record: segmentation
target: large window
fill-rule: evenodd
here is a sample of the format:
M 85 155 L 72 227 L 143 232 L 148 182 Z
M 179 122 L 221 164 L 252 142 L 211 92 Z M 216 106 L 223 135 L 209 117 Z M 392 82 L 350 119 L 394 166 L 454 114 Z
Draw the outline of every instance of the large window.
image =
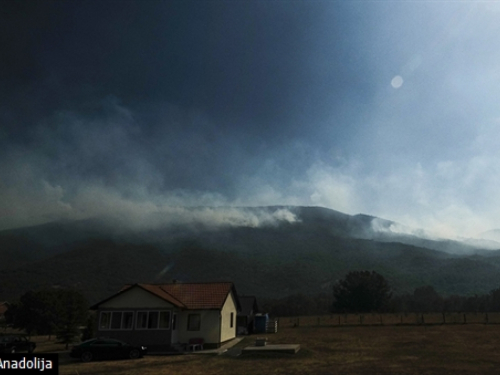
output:
M 187 330 L 190 331 L 199 331 L 201 328 L 201 315 L 199 314 L 189 314 L 188 317 L 188 323 Z
M 159 314 L 159 329 L 168 329 L 170 328 L 170 324 L 171 316 L 170 311 L 160 311 Z
M 177 321 L 177 314 L 173 314 L 172 323 L 172 330 L 176 330 L 177 328 L 176 329 Z
M 134 325 L 134 311 L 103 311 L 100 313 L 99 328 L 101 330 L 132 330 Z M 151 311 L 138 311 L 135 325 L 137 329 L 151 330 L 154 329 L 170 329 L 171 321 L 171 312 L 167 310 L 155 310 Z
M 128 330 L 132 329 L 133 325 L 133 319 L 134 313 L 131 311 L 104 311 L 100 313 L 99 330 Z
M 121 322 L 122 312 L 112 312 L 111 319 L 111 329 L 120 329 L 121 325 Z
M 122 321 L 121 328 L 124 329 L 132 329 L 133 327 L 133 317 L 134 313 L 132 312 L 123 312 L 122 317 Z
M 100 314 L 100 318 L 99 329 L 102 330 L 110 329 L 111 316 L 111 312 L 101 312 Z
M 138 311 L 137 316 L 136 329 L 170 329 L 170 323 L 171 315 L 170 311 Z
M 147 328 L 150 329 L 156 329 L 158 328 L 159 318 L 159 312 L 157 311 L 152 311 L 148 312 L 148 321 Z
M 136 328 L 139 329 L 147 329 L 148 316 L 148 312 L 146 311 L 139 311 L 137 314 Z

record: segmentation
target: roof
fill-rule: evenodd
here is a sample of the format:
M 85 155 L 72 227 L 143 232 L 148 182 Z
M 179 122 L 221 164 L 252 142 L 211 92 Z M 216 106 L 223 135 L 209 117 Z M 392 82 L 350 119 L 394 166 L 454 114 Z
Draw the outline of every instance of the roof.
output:
M 97 309 L 99 305 L 119 295 L 124 293 L 132 288 L 137 287 L 149 292 L 179 308 L 195 310 L 202 309 L 222 309 L 223 306 L 230 292 L 232 292 L 235 299 L 237 310 L 241 309 L 233 282 L 211 282 L 209 283 L 182 283 L 160 284 L 141 284 L 125 285 L 119 292 L 104 300 L 92 306 L 91 309 Z
M 233 290 L 233 294 L 236 295 L 233 283 L 229 282 L 219 283 L 179 283 L 158 285 L 158 287 L 182 302 L 188 309 L 221 309 L 225 302 L 229 293 Z
M 255 296 L 240 296 L 239 299 L 241 306 L 241 310 L 240 315 L 251 315 L 252 309 L 254 314 L 258 312 L 258 308 Z
M 142 288 L 168 302 L 178 307 L 183 308 L 187 308 L 187 306 L 178 299 L 174 297 L 174 296 L 163 289 L 161 284 L 156 285 L 154 284 L 136 284 L 134 285 L 129 285 L 122 288 L 122 291 L 125 291 L 136 285 Z

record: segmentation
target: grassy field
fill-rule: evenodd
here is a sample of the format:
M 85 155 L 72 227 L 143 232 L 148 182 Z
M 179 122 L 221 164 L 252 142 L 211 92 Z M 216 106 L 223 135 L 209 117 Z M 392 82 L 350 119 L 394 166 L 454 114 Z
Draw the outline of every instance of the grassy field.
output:
M 60 355 L 60 374 L 86 375 L 95 374 L 139 375 L 168 374 L 188 375 L 269 374 L 428 374 L 498 374 L 500 370 L 500 325 L 468 324 L 467 325 L 391 326 L 349 326 L 281 328 L 277 334 L 268 334 L 269 344 L 281 343 L 300 344 L 302 349 L 295 355 L 274 353 L 246 354 L 238 356 L 223 355 L 219 356 L 198 355 L 150 356 L 137 360 L 107 361 L 86 363 L 70 360 L 66 353 Z M 244 339 L 237 347 L 243 347 L 251 344 L 256 340 L 254 336 Z

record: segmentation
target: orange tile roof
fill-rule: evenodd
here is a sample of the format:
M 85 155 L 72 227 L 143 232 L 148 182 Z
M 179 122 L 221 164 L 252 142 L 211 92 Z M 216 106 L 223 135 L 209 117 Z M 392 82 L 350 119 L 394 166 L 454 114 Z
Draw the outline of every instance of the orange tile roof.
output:
M 144 289 L 154 294 L 162 299 L 167 301 L 175 306 L 183 308 L 186 308 L 185 304 L 171 294 L 161 288 L 161 285 L 149 284 L 136 284 L 138 285 Z
M 231 282 L 219 282 L 217 283 L 180 283 L 159 285 L 158 287 L 181 301 L 189 309 L 221 309 L 223 306 L 229 293 L 234 287 Z
M 141 284 L 125 285 L 118 294 L 120 294 L 133 287 L 137 286 L 178 307 L 188 309 L 221 309 L 223 306 L 229 293 L 233 290 L 236 300 L 237 298 L 233 282 L 213 282 L 209 283 L 183 283 L 161 284 Z M 114 297 L 113 296 L 105 300 L 106 301 Z M 93 307 L 96 307 L 103 301 Z M 237 305 L 239 306 L 238 300 Z

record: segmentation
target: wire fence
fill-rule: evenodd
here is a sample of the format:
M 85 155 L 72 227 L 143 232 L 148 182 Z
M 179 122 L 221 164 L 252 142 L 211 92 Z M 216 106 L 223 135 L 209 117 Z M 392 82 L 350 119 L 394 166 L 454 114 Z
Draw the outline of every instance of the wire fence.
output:
M 311 326 L 358 326 L 403 325 L 432 325 L 455 324 L 500 324 L 500 312 L 496 313 L 392 313 L 344 314 L 337 314 L 310 316 L 284 317 L 278 318 L 278 323 L 281 328 L 288 327 Z

